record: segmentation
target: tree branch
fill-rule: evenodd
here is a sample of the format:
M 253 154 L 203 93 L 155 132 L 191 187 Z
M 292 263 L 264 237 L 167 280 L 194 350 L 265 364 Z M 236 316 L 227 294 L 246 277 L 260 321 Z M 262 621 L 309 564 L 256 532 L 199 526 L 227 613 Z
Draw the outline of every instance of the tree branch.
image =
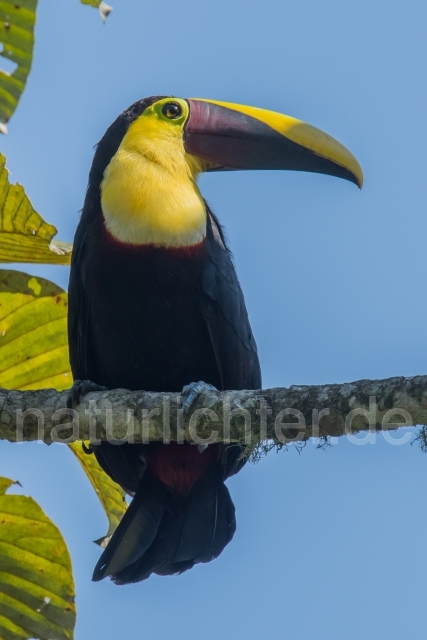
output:
M 396 429 L 401 426 L 427 425 L 427 375 L 409 378 L 398 377 L 375 381 L 363 380 L 351 383 L 316 386 L 297 386 L 256 391 L 203 392 L 185 416 L 181 406 L 180 394 L 174 393 L 133 392 L 122 390 L 89 393 L 72 413 L 66 407 L 67 391 L 60 392 L 50 389 L 34 391 L 11 391 L 0 389 L 0 439 L 15 441 L 69 442 L 76 439 L 89 439 L 95 443 L 102 440 L 138 442 L 184 440 L 202 445 L 217 441 L 238 442 L 250 448 L 269 439 L 280 446 L 295 442 L 302 443 L 312 437 L 325 439 L 347 435 L 351 437 L 358 432 Z

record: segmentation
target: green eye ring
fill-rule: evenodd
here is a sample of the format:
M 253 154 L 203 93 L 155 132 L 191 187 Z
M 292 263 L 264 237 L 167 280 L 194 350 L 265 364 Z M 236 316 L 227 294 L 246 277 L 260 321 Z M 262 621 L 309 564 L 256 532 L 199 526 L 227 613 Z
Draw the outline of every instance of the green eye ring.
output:
M 170 119 L 177 119 L 181 116 L 183 112 L 182 108 L 180 104 L 176 102 L 168 102 L 163 105 L 162 110 L 162 114 L 166 117 Z

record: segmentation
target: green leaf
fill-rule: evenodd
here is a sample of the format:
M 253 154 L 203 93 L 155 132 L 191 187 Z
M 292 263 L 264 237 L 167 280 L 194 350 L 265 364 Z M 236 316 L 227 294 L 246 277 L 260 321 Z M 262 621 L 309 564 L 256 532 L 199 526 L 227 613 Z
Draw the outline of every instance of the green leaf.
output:
M 55 388 L 59 390 L 71 387 L 72 379 L 69 364 L 67 330 L 67 294 L 59 287 L 48 280 L 13 270 L 0 270 L 0 386 L 9 389 L 23 389 Z
M 93 7 L 97 7 L 99 10 L 100 15 L 103 21 L 105 22 L 109 14 L 113 9 L 114 8 L 110 6 L 101 0 L 81 0 L 81 3 L 84 4 L 89 5 Z
M 48 280 L 13 270 L 0 270 L 0 386 L 9 389 L 25 389 L 54 388 L 61 390 L 71 387 L 73 379 L 69 364 L 67 329 L 67 293 Z M 126 508 L 124 493 L 119 486 L 108 477 L 98 464 L 94 456 L 85 455 L 79 442 L 69 446 L 82 466 L 97 494 L 109 520 L 108 535 L 97 542 L 102 546 L 117 526 Z
M 32 498 L 20 495 L 5 495 L 5 489 L 14 482 L 0 477 L 0 487 L 4 488 L 0 493 L 0 636 L 1 640 L 28 640 L 32 638 L 43 640 L 69 640 L 73 639 L 76 614 L 74 600 L 74 585 L 70 557 L 65 543 L 60 532 Z
M 0 132 L 7 133 L 7 123 L 14 112 L 25 87 L 32 63 L 34 42 L 34 27 L 36 20 L 36 14 L 37 0 L 0 0 L 0 41 L 3 46 L 0 56 L 18 65 L 12 73 L 0 70 Z
M 94 455 L 88 455 L 83 451 L 81 442 L 77 442 L 69 445 L 71 449 L 76 456 L 84 470 L 97 494 L 107 516 L 109 523 L 109 528 L 106 536 L 94 541 L 104 548 L 117 527 L 127 507 L 125 499 L 125 492 L 114 482 L 107 475 L 98 464 Z
M 61 390 L 71 387 L 73 380 L 69 365 L 67 326 L 67 293 L 48 280 L 13 270 L 0 270 L 0 386 L 9 389 L 19 389 L 24 390 L 46 388 Z M 78 459 L 96 492 L 108 518 L 109 528 L 106 537 L 97 541 L 101 546 L 105 545 L 117 526 L 127 506 L 121 488 L 108 477 L 98 464 L 94 456 L 85 455 L 79 442 L 69 446 Z
M 51 239 L 57 232 L 55 227 L 45 222 L 38 212 L 33 207 L 21 184 L 10 185 L 5 156 L 0 153 L 0 262 L 6 263 L 11 262 L 60 264 L 65 265 L 70 264 L 72 245 L 68 243 L 56 242 Z
M 0 496 L 5 495 L 6 492 L 8 488 L 9 488 L 14 484 L 16 484 L 16 482 L 7 478 L 1 477 L 0 478 Z

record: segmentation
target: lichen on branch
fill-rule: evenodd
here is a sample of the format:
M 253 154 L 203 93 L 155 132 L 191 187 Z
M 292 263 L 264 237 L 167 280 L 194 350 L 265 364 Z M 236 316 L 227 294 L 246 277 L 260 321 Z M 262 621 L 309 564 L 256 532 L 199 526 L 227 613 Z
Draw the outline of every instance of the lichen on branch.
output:
M 350 437 L 361 431 L 390 431 L 402 426 L 427 425 L 427 376 L 417 376 L 411 378 L 397 377 L 381 380 L 364 380 L 343 384 L 300 386 L 250 391 L 203 391 L 187 413 L 183 411 L 180 393 L 157 393 L 142 391 L 115 390 L 89 393 L 73 411 L 66 409 L 67 391 L 58 392 L 52 389 L 32 391 L 11 391 L 0 389 L 0 439 L 15 441 L 41 440 L 47 443 L 88 439 L 95 443 L 105 440 L 118 444 L 125 442 L 137 443 L 152 441 L 186 441 L 201 445 L 220 441 L 241 443 L 249 448 L 267 440 L 282 446 L 291 442 L 303 443 L 312 437 L 327 439 L 346 435 Z

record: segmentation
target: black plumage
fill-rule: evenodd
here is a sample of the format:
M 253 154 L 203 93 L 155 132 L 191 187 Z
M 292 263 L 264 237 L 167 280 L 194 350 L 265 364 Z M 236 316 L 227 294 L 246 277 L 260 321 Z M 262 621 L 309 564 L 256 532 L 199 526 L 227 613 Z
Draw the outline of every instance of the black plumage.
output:
M 115 241 L 105 228 L 100 199 L 100 185 L 105 169 L 116 152 L 129 124 L 160 97 L 140 101 L 123 113 L 109 128 L 96 149 L 81 219 L 75 236 L 69 291 L 69 338 L 71 367 L 75 379 L 86 379 L 109 388 L 143 389 L 153 391 L 179 391 L 184 385 L 201 380 L 220 389 L 254 389 L 262 387 L 256 346 L 249 323 L 243 296 L 220 225 L 207 205 L 207 231 L 205 240 L 196 246 L 185 248 L 128 245 Z M 153 572 L 162 575 L 177 573 L 218 556 L 235 532 L 234 506 L 223 481 L 243 466 L 240 448 L 214 444 L 201 454 L 195 445 L 160 444 L 116 446 L 103 442 L 95 451 L 98 461 L 110 476 L 135 497 L 95 570 L 94 580 L 110 575 L 118 584 L 146 579 Z

